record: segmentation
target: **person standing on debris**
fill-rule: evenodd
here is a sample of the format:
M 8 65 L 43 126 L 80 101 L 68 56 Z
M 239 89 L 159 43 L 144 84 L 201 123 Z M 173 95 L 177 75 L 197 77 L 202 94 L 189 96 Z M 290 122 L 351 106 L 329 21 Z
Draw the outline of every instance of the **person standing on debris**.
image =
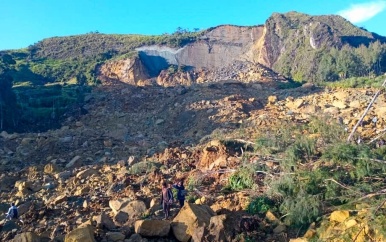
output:
M 170 214 L 170 209 L 173 202 L 173 194 L 170 188 L 168 187 L 166 182 L 163 182 L 162 185 L 161 200 L 161 204 L 163 207 L 163 211 L 165 215 L 165 219 L 168 219 Z
M 18 209 L 13 202 L 12 204 L 11 202 L 11 207 L 9 209 L 7 214 L 6 212 L 6 220 L 11 220 L 15 219 L 20 221 L 22 224 L 23 222 L 22 220 L 18 218 Z
M 184 205 L 185 197 L 186 196 L 186 192 L 185 188 L 183 184 L 183 180 L 181 178 L 181 180 L 177 182 L 177 183 L 173 185 L 173 189 L 174 188 L 178 190 L 177 195 L 177 200 L 179 201 L 180 207 L 181 209 Z

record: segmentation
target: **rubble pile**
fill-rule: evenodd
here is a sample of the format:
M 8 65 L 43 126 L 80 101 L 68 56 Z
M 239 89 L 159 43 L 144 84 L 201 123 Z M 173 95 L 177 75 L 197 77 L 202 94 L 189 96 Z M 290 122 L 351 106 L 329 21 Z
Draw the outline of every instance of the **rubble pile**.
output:
M 246 131 L 243 135 L 244 141 L 253 140 L 257 137 L 253 130 L 275 125 L 280 122 L 308 122 L 312 117 L 329 115 L 331 121 L 337 122 L 351 131 L 376 91 L 371 89 L 322 89 L 308 85 L 294 89 L 278 90 L 260 83 L 248 83 L 233 81 L 218 82 L 164 88 L 159 86 L 141 87 L 123 84 L 95 89 L 86 99 L 87 114 L 78 116 L 68 116 L 61 129 L 40 133 L 9 134 L 3 130 L 0 135 L 0 198 L 0 211 L 5 213 L 12 201 L 17 204 L 23 224 L 13 221 L 0 220 L 0 241 L 190 241 L 231 241 L 240 233 L 255 230 L 254 225 L 259 224 L 260 238 L 267 241 L 280 237 L 287 228 L 276 219 L 250 216 L 245 211 L 252 192 L 223 193 L 222 189 L 226 186 L 228 175 L 242 163 L 241 151 L 221 141 L 232 138 L 231 133 L 242 128 Z M 160 185 L 162 180 L 173 181 L 185 178 L 185 184 L 189 189 L 189 197 L 185 206 L 180 210 L 177 205 L 173 206 L 171 220 L 162 220 L 163 214 L 160 205 Z M 362 139 L 369 140 L 384 130 L 386 125 L 386 96 L 381 94 L 357 130 Z

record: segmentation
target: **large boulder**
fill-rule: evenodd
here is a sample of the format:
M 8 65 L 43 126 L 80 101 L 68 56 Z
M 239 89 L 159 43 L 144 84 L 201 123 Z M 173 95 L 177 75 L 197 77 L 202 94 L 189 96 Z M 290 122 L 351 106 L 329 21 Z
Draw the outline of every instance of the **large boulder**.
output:
M 75 157 L 71 159 L 71 161 L 66 164 L 65 168 L 70 168 L 74 167 L 81 166 L 82 163 L 81 156 L 75 156 Z
M 26 232 L 16 235 L 12 241 L 13 242 L 40 242 L 41 240 L 39 236 L 31 232 Z
M 44 173 L 51 174 L 52 174 L 56 173 L 60 171 L 60 167 L 57 165 L 53 163 L 50 163 L 44 166 Z
M 203 238 L 197 238 L 197 233 L 194 232 L 197 230 L 203 230 L 198 228 L 203 228 L 207 227 L 210 223 L 210 218 L 216 214 L 213 211 L 209 206 L 205 205 L 198 205 L 189 203 L 185 203 L 185 204 L 177 215 L 173 220 L 172 225 L 172 229 L 175 236 L 179 241 L 188 241 L 194 235 L 194 241 L 202 239 Z M 200 235 L 203 236 L 203 233 Z
M 94 221 L 96 221 L 98 227 L 103 228 L 105 228 L 109 230 L 112 230 L 116 228 L 116 226 L 112 219 L 111 219 L 109 215 L 103 212 L 99 215 L 94 217 Z
M 65 237 L 65 238 L 64 242 L 94 242 L 96 241 L 94 237 L 94 230 L 92 226 L 87 226 L 79 228 L 78 228 L 72 231 L 68 234 Z
M 26 195 L 32 192 L 32 187 L 33 187 L 32 183 L 33 182 L 20 180 L 15 182 L 15 188 L 19 189 L 18 190 L 18 194 L 21 196 Z
M 127 204 L 124 205 L 120 210 L 120 211 L 125 212 L 129 215 L 129 218 L 137 218 L 143 215 L 146 211 L 146 206 L 144 202 L 139 200 L 135 200 L 137 201 L 132 201 Z
M 0 225 L 2 225 L 1 232 L 8 232 L 14 230 L 14 229 L 19 230 L 20 228 L 18 224 L 13 220 L 10 220 L 6 221 L 5 219 L 0 221 Z
M 116 215 L 124 205 L 129 203 L 131 200 L 127 198 L 119 198 L 121 199 L 111 200 L 109 202 L 109 206 L 113 211 Z
M 24 214 L 29 211 L 30 207 L 31 207 L 32 203 L 31 201 L 28 201 L 18 206 L 18 215 L 20 216 Z
M 132 219 L 137 218 L 143 215 L 146 211 L 146 206 L 144 202 L 139 200 L 131 201 L 128 199 L 120 199 L 116 200 L 112 200 L 108 203 L 110 207 L 116 215 L 119 212 L 123 212 L 128 214 L 129 218 Z
M 226 231 L 225 223 L 224 223 L 227 218 L 225 214 L 220 215 L 211 217 L 209 226 L 208 227 L 209 232 L 207 236 L 208 241 L 215 241 L 222 242 L 229 241 L 229 239 L 227 237 L 226 233 L 231 231 Z
M 198 167 L 203 170 L 205 170 L 209 169 L 212 163 L 213 163 L 220 158 L 223 159 L 224 156 L 227 157 L 226 147 L 225 146 L 221 141 L 217 140 L 213 140 L 208 143 L 203 150 L 202 154 L 198 163 Z
M 114 221 L 118 223 L 119 224 L 123 224 L 127 222 L 129 218 L 128 214 L 124 212 L 120 211 L 116 214 L 115 213 L 114 220 Z
M 168 235 L 170 230 L 170 222 L 166 220 L 139 220 L 135 222 L 135 233 L 137 233 L 143 236 L 148 237 L 164 237 Z

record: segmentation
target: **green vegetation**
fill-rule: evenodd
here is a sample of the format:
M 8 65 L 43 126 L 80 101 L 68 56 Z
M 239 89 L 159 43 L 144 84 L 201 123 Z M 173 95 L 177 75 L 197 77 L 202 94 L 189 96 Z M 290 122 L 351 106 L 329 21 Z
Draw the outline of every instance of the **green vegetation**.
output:
M 49 38 L 41 41 L 29 47 L 28 49 L 34 59 L 80 59 L 92 57 L 94 58 L 100 56 L 108 59 L 114 56 L 118 56 L 124 54 L 129 53 L 136 48 L 147 45 L 163 45 L 171 47 L 181 47 L 195 40 L 204 33 L 202 32 L 192 32 L 178 27 L 177 30 L 172 34 L 154 35 L 116 35 L 96 33 L 92 33 L 74 36 Z
M 17 99 L 17 109 L 20 115 L 16 118 L 18 126 L 13 129 L 19 131 L 34 131 L 35 129 L 41 131 L 51 128 L 59 127 L 63 115 L 71 110 L 72 110 L 74 116 L 78 116 L 82 114 L 82 107 L 84 100 L 84 95 L 90 91 L 90 88 L 85 86 L 71 85 L 64 86 L 59 84 L 54 85 L 36 86 L 37 87 L 22 85 L 14 87 L 13 90 Z
M 235 191 L 245 189 L 251 189 L 254 185 L 254 178 L 253 180 L 254 174 L 254 169 L 253 169 L 249 167 L 242 167 L 230 176 L 228 180 L 228 188 L 231 190 Z
M 386 71 L 386 42 L 385 38 L 358 28 L 339 16 L 311 16 L 295 12 L 291 12 L 286 14 L 274 14 L 267 21 L 268 33 L 272 35 L 272 41 L 279 46 L 285 46 L 284 52 L 280 52 L 280 58 L 278 58 L 273 67 L 274 70 L 296 81 L 304 81 L 317 83 L 338 81 L 337 80 L 355 77 L 367 77 L 376 76 Z
M 370 87 L 377 88 L 381 86 L 383 82 L 385 77 L 383 76 L 378 76 L 374 78 L 372 77 L 355 77 L 344 79 L 339 81 L 333 82 L 322 83 L 322 85 L 329 87 L 336 88 L 363 88 Z
M 91 33 L 82 35 L 65 37 L 56 37 L 45 39 L 25 49 L 0 52 L 0 130 L 17 131 L 25 131 L 31 129 L 30 124 L 38 124 L 37 130 L 45 130 L 59 125 L 61 116 L 75 106 L 80 109 L 84 94 L 90 89 L 86 87 L 96 85 L 102 82 L 97 78 L 97 68 L 106 61 L 112 59 L 121 59 L 137 55 L 135 48 L 145 45 L 164 45 L 172 47 L 180 47 L 195 40 L 203 34 L 203 32 L 192 32 L 178 27 L 175 33 L 156 36 L 134 35 L 109 35 L 97 33 Z M 61 86 L 50 87 L 49 84 L 58 84 Z
M 0 69 L 0 131 L 6 129 L 10 129 L 16 125 L 17 119 L 18 114 L 16 106 L 17 104 L 15 95 L 12 90 L 12 78 L 9 74 L 8 69 Z
M 136 163 L 132 165 L 128 171 L 129 174 L 138 175 L 145 174 L 143 173 L 148 173 L 156 169 L 157 167 L 157 163 L 149 161 L 141 161 L 143 162 Z
M 268 130 L 262 132 L 256 143 L 255 152 L 263 154 L 280 163 L 280 170 L 268 170 L 264 181 L 269 189 L 265 194 L 251 199 L 247 210 L 253 214 L 263 214 L 268 210 L 274 211 L 289 226 L 299 228 L 307 228 L 310 223 L 319 221 L 321 217 L 336 209 L 356 209 L 356 205 L 359 201 L 376 206 L 382 201 L 380 196 L 371 196 L 361 201 L 367 194 L 375 193 L 384 189 L 384 176 L 386 169 L 384 160 L 386 156 L 386 148 L 363 144 L 359 145 L 345 142 L 346 135 L 341 126 L 332 122 L 327 117 L 322 119 L 315 118 L 306 124 Z M 368 214 L 374 217 L 371 221 L 382 221 L 382 215 L 377 216 Z M 377 224 L 375 229 L 385 231 Z
M 275 201 L 267 196 L 263 195 L 263 196 L 256 197 L 252 199 L 248 205 L 247 209 L 248 213 L 252 214 L 265 215 L 267 211 L 276 211 L 277 209 Z
M 157 36 L 133 35 L 109 35 L 97 33 L 91 33 L 82 35 L 63 37 L 56 37 L 45 39 L 25 49 L 14 51 L 8 51 L 1 55 L 0 66 L 4 65 L 8 66 L 15 85 L 22 83 L 30 82 L 34 85 L 40 85 L 53 82 L 65 84 L 75 79 L 78 85 L 93 85 L 98 84 L 96 73 L 96 68 L 105 61 L 111 59 L 119 59 L 128 57 L 132 57 L 136 55 L 136 48 L 146 45 L 163 45 L 171 47 L 181 47 L 199 38 L 205 32 L 193 32 L 179 28 L 172 34 L 165 34 Z

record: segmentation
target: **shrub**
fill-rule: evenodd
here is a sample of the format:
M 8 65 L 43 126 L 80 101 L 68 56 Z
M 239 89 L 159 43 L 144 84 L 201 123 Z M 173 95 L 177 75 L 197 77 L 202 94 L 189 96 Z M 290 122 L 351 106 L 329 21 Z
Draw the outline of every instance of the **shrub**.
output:
M 270 189 L 268 194 L 281 198 L 279 207 L 279 211 L 285 218 L 287 224 L 294 227 L 300 227 L 308 224 L 314 221 L 322 212 L 322 200 L 324 192 L 322 177 L 315 176 L 312 172 L 300 172 L 299 174 L 293 175 L 285 175 L 271 182 Z
M 312 195 L 308 194 L 302 190 L 293 197 L 286 197 L 281 204 L 279 209 L 285 216 L 285 220 L 288 225 L 294 227 L 301 227 L 309 224 L 314 221 L 320 216 L 322 211 L 321 209 L 322 205 L 320 196 L 316 195 Z
M 378 148 L 374 151 L 374 153 L 377 159 L 385 160 L 386 158 L 386 146 L 382 146 Z
M 339 163 L 341 165 L 348 164 L 347 171 L 350 172 L 351 177 L 359 178 L 363 178 L 365 176 L 371 175 L 378 169 L 384 169 L 382 165 L 382 168 L 378 163 L 369 161 L 374 155 L 371 151 L 369 147 L 365 145 L 359 145 L 343 143 L 337 143 L 339 144 L 332 145 L 325 151 L 322 157 L 326 160 L 329 160 L 335 163 Z
M 252 199 L 248 205 L 247 209 L 248 213 L 253 214 L 264 215 L 268 210 L 275 211 L 277 210 L 275 202 L 267 196 L 260 196 Z
M 238 170 L 234 173 L 228 178 L 228 188 L 231 190 L 236 190 L 249 189 L 253 187 L 254 185 L 254 180 L 253 178 L 254 174 L 254 170 L 250 168 L 244 167 Z
M 194 203 L 199 197 L 193 194 L 190 194 L 186 196 L 186 201 L 190 203 Z
M 335 122 L 331 122 L 331 117 L 327 116 L 323 116 L 325 117 L 314 117 L 312 118 L 307 126 L 307 131 L 311 134 L 317 134 L 320 138 L 319 137 L 319 142 L 323 145 L 324 145 L 339 141 L 344 139 L 346 135 L 345 131 L 343 127 L 344 126 L 339 125 Z
M 255 149 L 258 151 L 262 152 L 264 154 L 276 154 L 285 151 L 288 146 L 293 143 L 293 133 L 298 132 L 296 131 L 297 127 L 295 126 L 288 126 L 285 128 L 280 128 L 276 131 L 270 130 L 268 130 L 258 138 L 257 137 Z
M 289 162 L 294 164 L 295 163 L 299 161 L 310 161 L 313 156 L 317 154 L 316 146 L 316 142 L 314 139 L 303 136 L 300 136 L 295 140 L 294 144 L 288 147 L 286 151 L 286 157 Z
M 191 191 L 195 189 L 197 187 L 202 185 L 203 181 L 203 177 L 199 175 L 197 176 L 190 176 L 188 179 L 186 184 L 187 190 Z
M 384 76 L 378 76 L 374 78 L 364 77 L 353 77 L 334 82 L 328 82 L 322 84 L 329 87 L 338 88 L 354 88 L 373 87 L 380 87 L 384 79 Z

